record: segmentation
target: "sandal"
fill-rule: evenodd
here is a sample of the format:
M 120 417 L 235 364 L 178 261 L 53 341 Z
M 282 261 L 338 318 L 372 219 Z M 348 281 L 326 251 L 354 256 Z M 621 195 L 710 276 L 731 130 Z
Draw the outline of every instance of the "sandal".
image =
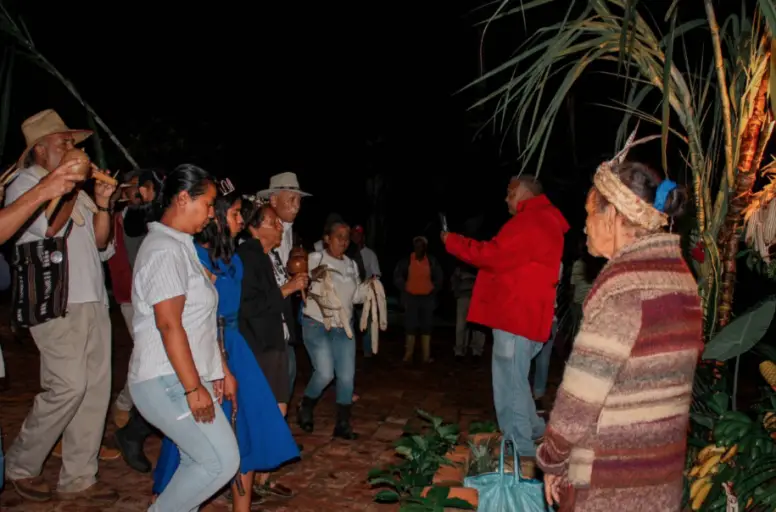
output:
M 287 499 L 294 496 L 294 492 L 289 488 L 277 482 L 268 482 L 263 485 L 255 484 L 253 489 L 255 494 L 265 496 L 277 497 Z

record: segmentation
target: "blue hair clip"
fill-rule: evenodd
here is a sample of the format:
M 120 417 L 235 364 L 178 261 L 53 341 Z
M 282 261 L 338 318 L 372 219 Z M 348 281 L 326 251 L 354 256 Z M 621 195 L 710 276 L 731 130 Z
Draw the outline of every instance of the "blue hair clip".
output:
M 654 208 L 661 212 L 664 212 L 665 204 L 668 194 L 672 191 L 677 188 L 677 183 L 676 183 L 669 179 L 666 179 L 661 182 L 657 188 L 655 198 L 654 204 Z

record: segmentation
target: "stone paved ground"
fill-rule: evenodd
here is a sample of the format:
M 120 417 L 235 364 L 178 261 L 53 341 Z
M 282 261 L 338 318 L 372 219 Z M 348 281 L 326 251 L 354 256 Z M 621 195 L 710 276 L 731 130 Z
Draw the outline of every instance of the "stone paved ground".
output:
M 391 443 L 400 435 L 407 420 L 415 421 L 415 408 L 421 408 L 467 427 L 470 422 L 492 419 L 492 402 L 488 358 L 478 367 L 455 364 L 452 357 L 452 331 L 441 331 L 433 347 L 438 361 L 425 367 L 419 363 L 408 367 L 400 363 L 402 348 L 400 338 L 388 332 L 383 338 L 380 357 L 367 367 L 359 355 L 355 390 L 362 397 L 353 410 L 353 427 L 362 436 L 356 443 L 331 439 L 334 420 L 333 390 L 329 390 L 316 411 L 316 432 L 307 435 L 293 425 L 293 433 L 304 448 L 301 461 L 279 470 L 277 480 L 298 492 L 290 501 L 266 501 L 264 510 L 306 512 L 361 510 L 368 511 L 390 511 L 395 507 L 373 504 L 373 492 L 365 481 L 368 470 L 375 465 L 392 461 Z M 0 335 L 9 375 L 0 394 L 0 424 L 6 450 L 14 438 L 39 388 L 37 352 L 31 340 L 11 334 L 7 327 L 0 326 Z M 7 487 L 0 495 L 0 510 L 11 512 L 64 512 L 145 511 L 150 500 L 151 478 L 133 471 L 121 460 L 100 463 L 100 477 L 119 491 L 120 501 L 108 509 L 77 502 L 36 504 L 22 501 L 12 488 Z M 123 386 L 131 346 L 119 313 L 114 311 L 114 395 Z M 299 396 L 310 374 L 309 363 L 303 348 L 297 350 L 300 367 L 295 396 Z M 51 457 L 45 465 L 44 474 L 51 486 L 56 484 L 60 461 Z M 161 441 L 154 437 L 147 442 L 146 452 L 153 461 L 157 456 Z M 218 512 L 228 508 L 211 503 L 205 511 Z M 106 443 L 110 442 L 114 426 L 108 422 Z

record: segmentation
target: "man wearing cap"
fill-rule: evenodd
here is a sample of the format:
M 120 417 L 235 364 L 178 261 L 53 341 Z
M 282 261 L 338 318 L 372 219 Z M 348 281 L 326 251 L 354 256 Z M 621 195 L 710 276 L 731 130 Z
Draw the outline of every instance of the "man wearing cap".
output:
M 53 493 L 41 474 L 43 465 L 58 437 L 63 436 L 63 457 L 57 490 L 59 499 L 89 499 L 95 503 L 110 505 L 119 498 L 114 490 L 97 481 L 98 460 L 110 396 L 111 370 L 111 327 L 102 264 L 115 253 L 110 238 L 110 199 L 115 186 L 97 180 L 94 187 L 94 200 L 81 191 L 65 196 L 51 218 L 42 211 L 18 239 L 17 246 L 51 237 L 66 237 L 68 272 L 67 282 L 56 285 L 67 286 L 67 310 L 65 315 L 31 326 L 30 331 L 40 353 L 40 376 L 42 388 L 6 457 L 7 478 L 23 498 L 36 501 L 49 501 Z M 55 111 L 48 109 L 29 118 L 21 125 L 27 146 L 19 160 L 21 171 L 6 193 L 6 205 L 11 205 L 58 167 L 65 153 L 90 136 L 91 130 L 70 130 Z

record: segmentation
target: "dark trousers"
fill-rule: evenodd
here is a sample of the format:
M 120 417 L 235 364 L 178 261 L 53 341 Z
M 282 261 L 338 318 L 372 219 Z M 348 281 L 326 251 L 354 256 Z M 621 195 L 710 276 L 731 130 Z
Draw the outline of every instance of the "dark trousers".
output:
M 406 334 L 411 335 L 430 335 L 433 327 L 433 312 L 435 308 L 435 299 L 433 295 L 424 295 L 426 296 L 405 294 L 404 298 L 405 314 L 405 326 Z

